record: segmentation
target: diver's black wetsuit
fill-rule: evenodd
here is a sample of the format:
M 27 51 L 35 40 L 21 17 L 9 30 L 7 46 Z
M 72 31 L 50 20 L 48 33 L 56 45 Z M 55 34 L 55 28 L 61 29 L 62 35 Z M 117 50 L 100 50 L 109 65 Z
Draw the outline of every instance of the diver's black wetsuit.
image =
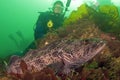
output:
M 35 40 L 36 40 L 43 37 L 43 35 L 47 33 L 49 30 L 50 29 L 55 29 L 61 26 L 62 26 L 63 21 L 64 19 L 62 18 L 64 17 L 58 14 L 55 14 L 51 12 L 42 12 L 38 18 L 37 22 L 36 23 L 36 27 L 34 33 Z

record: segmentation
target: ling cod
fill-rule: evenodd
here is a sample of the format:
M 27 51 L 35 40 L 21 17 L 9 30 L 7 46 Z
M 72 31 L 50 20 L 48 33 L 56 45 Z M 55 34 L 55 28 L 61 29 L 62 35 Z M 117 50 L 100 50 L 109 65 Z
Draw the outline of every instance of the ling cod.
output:
M 7 73 L 22 74 L 23 74 L 23 72 L 20 66 L 20 63 L 22 59 L 27 65 L 27 67 L 28 71 L 32 71 L 33 67 L 38 71 L 40 71 L 45 68 L 48 67 L 52 68 L 55 72 L 61 72 L 65 74 L 69 73 L 71 70 L 79 67 L 83 64 L 87 62 L 87 61 L 91 59 L 97 54 L 101 52 L 101 50 L 103 50 L 106 44 L 103 40 L 97 40 L 97 41 L 90 39 L 83 40 L 75 39 L 72 40 L 68 39 L 60 39 L 62 40 L 58 40 L 50 44 L 49 44 L 43 48 L 42 49 L 30 50 L 30 51 L 26 53 L 26 55 L 21 58 L 13 59 L 15 60 L 11 62 L 7 68 Z

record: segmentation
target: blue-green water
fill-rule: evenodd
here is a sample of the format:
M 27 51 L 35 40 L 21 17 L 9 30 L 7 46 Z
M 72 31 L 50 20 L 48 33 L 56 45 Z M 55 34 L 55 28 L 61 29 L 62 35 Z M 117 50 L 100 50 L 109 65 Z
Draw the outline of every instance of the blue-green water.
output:
M 51 8 L 53 3 L 57 0 L 10 0 L 12 1 L 6 0 L 0 0 L 0 57 L 5 57 L 11 54 L 15 54 L 17 52 L 23 51 L 33 40 L 34 36 L 33 35 L 33 31 L 34 25 L 37 19 L 39 14 L 38 12 L 43 12 L 48 10 L 48 8 Z M 116 4 L 118 7 L 120 2 L 119 0 L 100 0 L 97 2 L 96 0 L 72 0 L 70 5 L 69 10 L 66 15 L 67 16 L 69 15 L 71 11 L 77 9 L 78 6 L 85 2 L 88 4 L 92 4 L 91 3 L 90 1 L 96 5 L 112 4 Z M 63 1 L 65 4 L 67 0 L 60 0 Z

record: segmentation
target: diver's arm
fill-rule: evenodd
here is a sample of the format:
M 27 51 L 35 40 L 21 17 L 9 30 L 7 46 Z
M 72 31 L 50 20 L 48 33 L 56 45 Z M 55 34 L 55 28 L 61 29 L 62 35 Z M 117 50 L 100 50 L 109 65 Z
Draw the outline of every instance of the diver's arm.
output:
M 45 33 L 45 27 L 44 29 L 42 18 L 43 20 L 43 15 L 41 14 L 38 18 L 37 22 L 36 23 L 36 27 L 34 32 L 34 36 L 35 40 L 39 39 L 39 38 L 43 37 L 43 36 Z

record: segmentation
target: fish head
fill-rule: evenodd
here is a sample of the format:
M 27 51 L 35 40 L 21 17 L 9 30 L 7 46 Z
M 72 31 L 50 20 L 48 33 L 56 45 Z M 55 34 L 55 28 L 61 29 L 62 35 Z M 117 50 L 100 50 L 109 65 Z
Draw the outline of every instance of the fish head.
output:
M 80 66 L 85 65 L 83 64 L 90 60 L 98 54 L 103 50 L 106 44 L 106 42 L 100 39 L 84 39 L 86 40 L 77 41 L 77 45 L 79 46 L 77 51 L 72 54 L 66 54 L 68 55 L 64 54 L 63 56 L 63 58 L 62 56 L 65 65 L 63 71 L 64 74 L 68 73 L 73 69 L 79 68 Z M 78 47 L 74 48 L 77 49 L 77 48 Z

